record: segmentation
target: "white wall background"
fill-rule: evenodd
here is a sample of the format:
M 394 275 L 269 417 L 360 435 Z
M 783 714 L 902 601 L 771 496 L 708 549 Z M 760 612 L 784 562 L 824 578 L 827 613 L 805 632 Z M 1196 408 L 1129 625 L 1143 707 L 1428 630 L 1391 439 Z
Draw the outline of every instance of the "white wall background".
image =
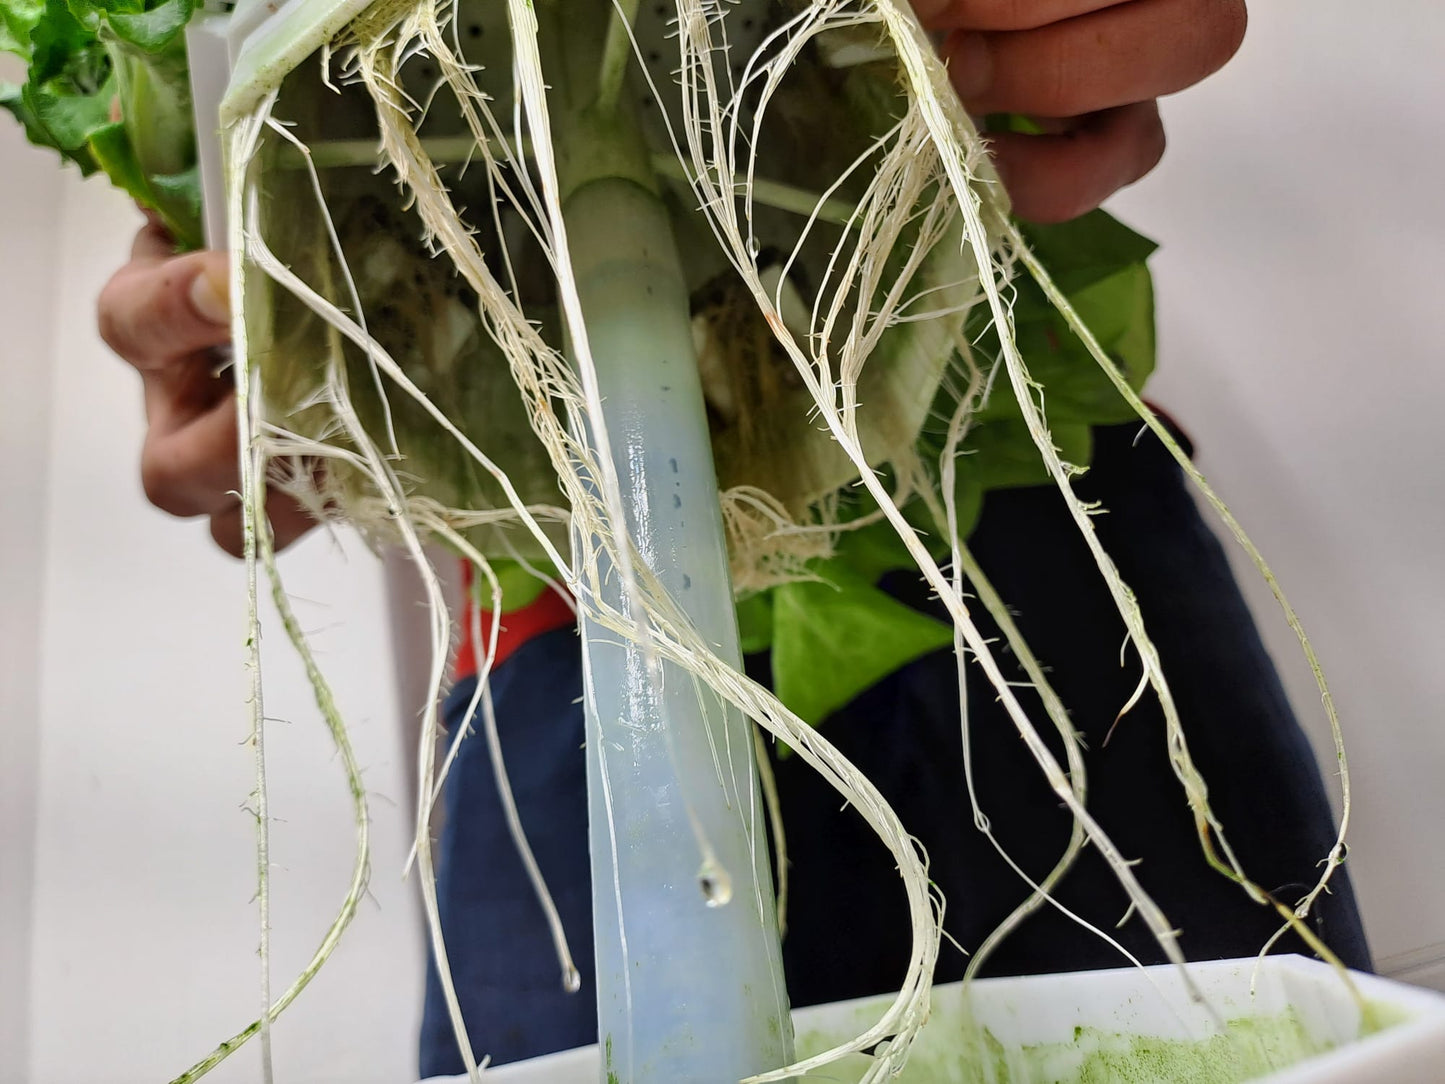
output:
M 0 299 L 0 461 L 6 465 L 0 476 L 0 600 L 0 808 L 0 1079 L 27 1062 L 30 1021 L 28 990 L 33 869 L 39 731 L 35 721 L 39 703 L 37 628 L 41 611 L 39 572 L 44 566 L 44 517 L 47 506 L 48 452 L 54 302 L 57 291 L 57 254 L 51 235 L 60 207 L 60 190 L 47 163 L 23 151 L 15 128 L 0 124 Z M 0 79 L 13 74 L 0 68 Z
M 1356 800 L 1350 857 L 1378 966 L 1445 989 L 1445 725 L 1445 674 L 1438 662 L 1445 650 L 1445 467 L 1438 451 L 1439 413 L 1445 403 L 1444 346 L 1435 299 L 1445 258 L 1445 8 L 1426 0 L 1364 8 L 1341 0 L 1271 0 L 1252 5 L 1250 33 L 1237 60 L 1211 81 L 1165 104 L 1172 145 L 1157 173 L 1115 200 L 1114 210 L 1164 244 L 1154 261 L 1160 298 L 1161 372 L 1150 393 L 1177 414 L 1199 442 L 1199 462 L 1270 559 L 1322 656 L 1347 730 Z M 1323 763 L 1332 763 L 1312 676 L 1258 578 L 1242 574 L 1299 713 L 1312 723 Z
M 1445 732 L 1442 728 L 1445 480 L 1436 434 L 1445 388 L 1436 294 L 1445 264 L 1445 162 L 1439 117 L 1445 108 L 1445 10 L 1430 0 L 1397 0 L 1386 17 L 1342 0 L 1274 0 L 1256 5 L 1249 41 L 1226 73 L 1166 105 L 1172 148 L 1156 175 L 1115 201 L 1115 210 L 1165 245 L 1156 259 L 1164 366 L 1152 393 L 1182 419 L 1201 447 L 1201 463 L 1270 556 L 1320 647 L 1350 733 L 1356 797 L 1352 863 L 1376 953 L 1385 969 L 1445 987 Z M 136 216 L 100 183 L 82 184 L 0 127 L 0 601 L 0 1083 L 164 1081 L 254 1016 L 257 1005 L 250 821 L 240 809 L 252 786 L 241 678 L 243 604 L 239 566 L 213 553 L 200 525 L 172 522 L 146 507 L 134 472 L 141 431 L 138 383 L 93 337 L 92 298 L 125 252 Z M 283 561 L 304 620 L 317 632 L 368 768 L 377 850 L 372 895 L 334 961 L 276 1030 L 281 1080 L 390 1084 L 411 1079 L 420 986 L 420 936 L 410 888 L 399 883 L 406 834 L 404 758 L 377 565 L 356 546 L 316 536 Z M 345 787 L 295 667 L 273 633 L 269 694 L 274 829 L 276 980 L 280 984 L 308 955 L 346 886 L 349 833 Z M 1272 646 L 1303 714 L 1317 700 L 1289 636 L 1256 592 Z M 244 1055 L 215 1079 L 255 1080 L 255 1062 Z
M 0 131 L 0 404 L 5 457 L 0 525 L 0 651 L 0 742 L 0 841 L 0 1082 L 127 1084 L 168 1080 L 256 1017 L 260 1007 L 252 820 L 242 809 L 254 785 L 242 670 L 245 612 L 242 567 L 213 548 L 201 523 L 177 523 L 147 507 L 136 476 L 142 418 L 138 379 L 96 340 L 93 299 L 127 250 L 139 216 L 102 182 L 83 183 L 29 147 L 7 122 Z M 400 878 L 410 835 L 402 715 L 397 706 L 380 567 L 358 544 L 317 535 L 282 559 L 302 622 L 312 631 L 352 727 L 372 802 L 373 888 L 334 959 L 274 1031 L 281 1080 L 380 1083 L 415 1079 L 414 1037 L 421 997 L 421 927 L 412 887 Z M 350 794 L 299 669 L 273 621 L 266 641 L 272 815 L 274 984 L 279 994 L 310 956 L 344 895 L 350 872 Z M 222 1082 L 258 1079 L 255 1043 L 212 1075 Z

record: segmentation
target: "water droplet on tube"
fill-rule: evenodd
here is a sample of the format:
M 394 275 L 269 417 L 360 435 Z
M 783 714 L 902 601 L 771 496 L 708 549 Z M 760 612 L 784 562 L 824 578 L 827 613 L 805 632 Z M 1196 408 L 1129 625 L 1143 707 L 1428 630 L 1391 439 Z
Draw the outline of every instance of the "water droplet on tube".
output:
M 732 885 L 731 878 L 726 869 L 710 855 L 704 862 L 698 873 L 699 884 L 707 906 L 716 908 L 727 905 L 732 897 Z

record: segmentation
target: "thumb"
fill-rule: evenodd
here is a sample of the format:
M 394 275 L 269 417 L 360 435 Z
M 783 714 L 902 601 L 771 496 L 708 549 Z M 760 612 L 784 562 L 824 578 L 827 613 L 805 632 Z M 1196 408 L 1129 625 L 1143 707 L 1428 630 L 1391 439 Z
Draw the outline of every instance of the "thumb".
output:
M 191 304 L 197 315 L 216 325 L 229 326 L 231 315 L 229 300 L 229 269 L 224 253 L 208 252 L 200 262 L 200 268 L 192 280 L 188 291 Z
M 227 297 L 227 258 L 224 253 L 200 252 L 153 262 L 137 258 L 117 272 L 102 291 L 97 304 L 98 327 L 102 338 L 115 352 L 142 371 L 162 369 L 187 356 L 228 341 L 230 313 Z

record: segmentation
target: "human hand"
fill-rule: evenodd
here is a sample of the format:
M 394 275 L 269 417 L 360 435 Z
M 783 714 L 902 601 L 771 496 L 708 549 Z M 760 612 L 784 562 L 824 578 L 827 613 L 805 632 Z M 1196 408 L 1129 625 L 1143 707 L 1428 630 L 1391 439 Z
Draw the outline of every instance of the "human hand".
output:
M 1093 209 L 1111 194 L 1147 174 L 1161 158 L 1166 142 L 1155 99 L 1190 86 L 1222 67 L 1241 45 L 1247 20 L 1244 0 L 912 0 L 918 17 L 931 30 L 948 32 L 942 50 L 956 90 L 971 114 L 1018 113 L 1038 120 L 1042 135 L 991 134 L 994 158 L 1020 218 L 1039 222 L 1065 221 Z
M 141 480 L 148 499 L 158 508 L 179 517 L 209 516 L 212 537 L 224 551 L 238 557 L 242 549 L 238 440 L 234 385 L 229 372 L 218 372 L 213 348 L 229 341 L 227 256 L 216 251 L 174 255 L 174 242 L 153 216 L 135 239 L 130 261 L 110 279 L 98 299 L 98 326 L 103 341 L 139 372 L 143 381 L 147 428 L 141 455 Z M 266 510 L 278 550 L 304 534 L 315 522 L 302 506 L 285 494 L 273 491 L 267 495 Z

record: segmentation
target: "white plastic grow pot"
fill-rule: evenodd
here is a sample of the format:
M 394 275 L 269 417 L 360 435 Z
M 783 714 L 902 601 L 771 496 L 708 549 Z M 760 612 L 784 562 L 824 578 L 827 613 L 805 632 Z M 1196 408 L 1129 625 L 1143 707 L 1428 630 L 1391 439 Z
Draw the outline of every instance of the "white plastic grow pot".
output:
M 1195 963 L 1189 970 L 1206 1002 L 1191 1002 L 1178 971 L 1170 966 L 979 980 L 967 988 L 957 982 L 934 990 L 933 1013 L 899 1081 L 905 1084 L 1231 1084 L 1250 1080 L 1277 1084 L 1438 1084 L 1445 1076 L 1445 995 L 1359 973 L 1352 975 L 1374 1021 L 1366 1021 L 1347 987 L 1328 965 L 1294 956 Z M 883 1013 L 888 998 L 871 998 L 803 1009 L 794 1013 L 799 1056 L 816 1053 L 863 1030 Z M 603 1077 L 596 1046 L 488 1070 L 486 1078 L 500 1084 L 594 1084 Z M 856 1055 L 806 1079 L 850 1084 L 858 1079 L 869 1059 Z

